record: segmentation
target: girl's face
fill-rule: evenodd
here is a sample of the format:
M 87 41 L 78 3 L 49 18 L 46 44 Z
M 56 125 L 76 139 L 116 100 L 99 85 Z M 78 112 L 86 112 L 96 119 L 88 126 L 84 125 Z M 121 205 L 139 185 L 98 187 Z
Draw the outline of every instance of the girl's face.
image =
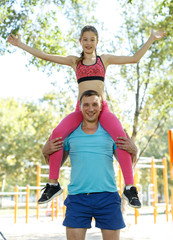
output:
M 82 46 L 84 53 L 90 54 L 94 52 L 95 52 L 95 51 L 98 41 L 97 37 L 95 33 L 91 31 L 88 31 L 84 32 L 80 40 L 80 42 Z

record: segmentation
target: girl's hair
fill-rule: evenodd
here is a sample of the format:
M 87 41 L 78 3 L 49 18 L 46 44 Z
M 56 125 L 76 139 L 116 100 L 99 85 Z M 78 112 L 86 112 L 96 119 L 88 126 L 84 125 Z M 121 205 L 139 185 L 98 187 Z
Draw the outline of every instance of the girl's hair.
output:
M 82 28 L 80 36 L 79 40 L 80 38 L 80 41 L 84 33 L 90 31 L 94 33 L 96 36 L 98 41 L 98 33 L 95 27 L 94 27 L 90 25 L 86 25 L 86 26 Z M 84 59 L 84 53 L 83 50 L 80 56 L 76 61 L 76 65 L 77 64 Z

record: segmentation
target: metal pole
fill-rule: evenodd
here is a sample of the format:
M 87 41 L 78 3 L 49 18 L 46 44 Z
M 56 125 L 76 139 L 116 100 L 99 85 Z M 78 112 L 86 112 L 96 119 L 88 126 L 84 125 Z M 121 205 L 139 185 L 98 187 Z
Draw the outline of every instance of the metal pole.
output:
M 154 163 L 154 158 L 153 156 L 151 163 L 151 176 L 152 184 L 153 188 L 152 186 L 153 194 L 153 203 L 154 213 L 153 211 L 154 217 L 154 223 L 156 223 L 157 212 L 156 203 L 156 178 L 155 180 L 156 176 L 156 175 Z
M 37 189 L 36 192 L 37 199 L 36 212 L 36 216 L 38 220 L 39 217 L 39 206 L 38 202 L 39 198 L 40 189 Z M 37 187 L 40 188 L 40 180 L 41 168 L 38 164 L 37 166 Z
M 29 198 L 30 190 L 28 184 L 26 187 L 26 208 L 25 206 L 26 210 L 26 223 L 28 223 L 28 219 L 29 207 Z
M 134 185 L 136 186 L 139 180 L 139 176 L 138 171 L 140 169 L 136 168 L 134 178 Z M 139 210 L 135 208 L 135 224 L 137 224 L 137 218 L 139 215 Z
M 166 207 L 166 218 L 168 222 L 168 209 L 169 201 L 168 186 L 168 182 L 167 167 L 167 162 L 166 158 L 163 158 L 163 166 L 164 164 L 163 173 L 163 180 L 164 188 L 164 192 Z
M 17 216 L 18 202 L 18 193 L 17 195 L 18 191 L 18 186 L 15 186 L 15 193 L 16 193 L 14 197 L 15 198 L 15 202 L 14 213 L 14 223 L 18 222 L 17 221 Z

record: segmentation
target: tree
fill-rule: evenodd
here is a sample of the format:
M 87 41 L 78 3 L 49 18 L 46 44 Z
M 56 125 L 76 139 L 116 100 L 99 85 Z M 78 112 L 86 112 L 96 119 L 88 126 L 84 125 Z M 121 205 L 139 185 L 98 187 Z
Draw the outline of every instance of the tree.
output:
M 74 108 L 73 103 L 68 96 L 68 93 L 62 92 L 58 94 L 52 93 L 45 95 L 43 99 L 40 101 L 41 105 L 39 104 L 16 100 L 14 99 L 0 99 L 0 119 L 1 123 L 0 128 L 1 133 L 0 142 L 0 173 L 1 171 L 0 180 L 6 176 L 6 190 L 13 190 L 15 184 L 24 185 L 28 184 L 32 185 L 36 185 L 36 165 L 44 162 L 41 151 L 44 143 L 46 142 L 52 131 L 61 120 L 63 118 Z
M 117 32 L 113 32 L 114 40 L 107 43 L 100 41 L 101 49 L 119 55 L 125 55 L 134 54 L 144 43 L 146 39 L 150 34 L 150 30 L 153 26 L 157 29 L 162 26 L 169 30 L 164 41 L 155 42 L 147 53 L 137 65 L 114 66 L 110 72 L 110 76 L 107 76 L 107 80 L 112 84 L 111 88 L 112 92 L 107 88 L 107 95 L 111 108 L 121 120 L 123 124 L 131 134 L 139 146 L 141 155 L 150 154 L 146 149 L 151 150 L 149 143 L 158 136 L 160 129 L 165 129 L 166 123 L 172 115 L 170 114 L 172 110 L 172 95 L 173 91 L 172 80 L 172 51 L 170 51 L 172 44 L 172 29 L 170 24 L 172 21 L 172 1 L 162 1 L 158 0 L 150 1 L 121 1 L 124 9 L 122 28 L 118 36 Z M 28 5 L 16 10 L 15 0 L 11 6 L 10 1 L 6 1 L 6 5 L 0 9 L 1 15 L 5 16 L 4 11 L 8 12 L 5 7 L 10 6 L 9 12 L 13 16 L 11 22 L 8 13 L 6 23 L 3 19 L 3 25 L 0 25 L 1 32 L 4 34 L 2 40 L 6 38 L 6 29 L 10 32 L 13 27 L 12 25 L 15 14 L 19 17 L 16 26 L 20 25 L 19 29 L 23 39 L 30 45 L 41 49 L 47 52 L 59 54 L 73 54 L 72 50 L 79 51 L 78 38 L 79 34 L 78 29 L 87 23 L 96 23 L 103 26 L 94 16 L 94 12 L 96 1 L 69 1 L 71 0 L 61 1 L 56 0 L 51 5 L 49 1 L 30 1 Z M 75 79 L 74 73 L 65 67 L 61 67 L 64 71 L 67 81 L 67 87 L 73 92 L 75 96 L 77 95 Z M 55 69 L 55 64 L 46 62 L 30 57 L 30 63 L 51 74 L 53 69 Z M 46 96 L 42 104 L 51 107 L 57 97 L 52 96 Z M 68 27 L 63 30 L 59 17 L 61 13 L 66 21 Z M 28 12 L 21 14 L 21 18 L 16 13 L 21 13 L 21 9 L 24 10 L 28 9 Z M 59 4 L 55 11 L 52 7 L 56 3 Z M 2 54 L 6 46 L 2 45 Z M 42 11 L 38 13 L 38 5 Z M 23 4 L 28 2 L 23 0 Z M 8 46 L 8 51 L 12 50 Z M 34 21 L 31 20 L 34 15 Z M 66 97 L 63 94 L 62 98 Z M 26 19 L 22 20 L 26 16 Z
M 62 8 L 64 4 L 64 0 L 44 1 L 40 1 L 42 0 L 37 1 L 33 0 L 29 1 L 25 0 L 24 1 L 10 0 L 3 0 L 1 1 L 0 10 L 0 16 L 1 22 L 0 26 L 1 36 L 1 44 L 4 43 L 1 49 L 1 53 L 4 53 L 5 49 L 5 44 L 4 39 L 6 42 L 7 36 L 13 31 L 15 35 L 19 30 L 25 32 L 27 36 L 26 35 L 27 39 L 28 42 L 31 37 L 39 37 L 38 41 L 42 38 L 38 36 L 41 34 L 39 33 L 43 31 L 43 27 L 48 28 L 50 28 L 50 23 L 48 20 L 48 16 L 50 19 L 50 21 L 54 21 L 56 17 L 55 13 L 52 9 L 53 9 L 53 6 L 58 6 L 58 8 Z M 52 8 L 49 12 L 48 10 L 46 14 L 43 19 L 43 15 L 45 12 L 45 8 L 49 8 L 50 9 L 49 5 L 50 6 L 51 4 Z M 56 28 L 57 34 L 61 32 L 57 29 Z M 30 30 L 28 31 L 26 31 L 29 26 Z M 30 35 L 29 36 L 31 30 L 32 34 Z M 33 19 L 35 19 L 35 22 L 33 22 Z
M 60 54 L 65 55 L 67 48 L 63 47 L 67 44 L 64 42 L 69 41 L 76 42 L 73 37 L 69 37 L 72 35 L 74 36 L 74 31 L 76 34 L 76 26 L 73 22 L 78 21 L 79 28 L 82 23 L 83 23 L 83 19 L 87 20 L 87 14 L 91 9 L 93 0 L 88 1 L 82 0 L 59 0 L 47 1 L 37 0 L 39 1 L 31 0 L 32 1 L 25 0 L 21 1 L 13 0 L 2 0 L 0 7 L 0 29 L 1 33 L 0 44 L 0 53 L 3 54 L 5 53 L 6 49 L 11 52 L 11 48 L 5 48 L 8 46 L 7 41 L 7 36 L 12 32 L 15 34 L 20 33 L 24 41 L 34 47 L 50 53 Z M 45 69 L 51 74 L 51 68 L 57 66 L 53 63 L 49 63 L 32 57 L 30 63 L 40 68 Z M 67 26 L 72 26 L 69 33 Z M 85 12 L 86 15 L 82 14 Z
M 163 41 L 155 42 L 147 53 L 137 65 L 125 65 L 121 67 L 121 75 L 125 84 L 125 88 L 128 90 L 129 98 L 133 98 L 132 102 L 136 108 L 126 105 L 131 108 L 131 112 L 129 109 L 129 115 L 126 114 L 125 121 L 133 123 L 132 135 L 133 139 L 139 143 L 140 153 L 143 154 L 152 138 L 160 127 L 164 125 L 165 121 L 169 118 L 172 107 L 172 77 L 170 71 L 165 71 L 165 67 L 169 62 L 169 53 L 166 49 L 166 45 L 169 44 L 170 39 L 165 38 Z M 148 16 L 153 16 L 152 12 L 155 6 L 148 8 L 145 7 L 148 2 L 137 1 L 132 5 L 128 5 L 128 10 L 124 9 L 124 23 L 126 30 L 125 32 L 122 28 L 120 42 L 128 46 L 128 52 L 133 54 L 144 44 L 146 37 L 152 27 L 152 19 Z M 152 128 L 148 129 L 151 121 L 153 123 Z M 125 38 L 122 37 L 122 33 L 125 33 Z M 157 22 L 156 27 L 159 26 L 160 22 Z M 123 55 L 127 52 L 123 49 Z M 113 86 L 117 87 L 115 81 Z M 164 56 L 160 53 L 164 51 Z M 123 94 L 127 96 L 127 91 Z M 121 91 L 121 101 L 123 100 Z M 124 38 L 128 39 L 126 43 Z M 150 9 L 150 13 L 148 9 Z M 144 140 L 144 136 L 146 136 Z M 124 107 L 125 109 L 125 102 Z
M 172 30 L 171 28 L 168 34 L 163 41 L 155 42 L 147 53 L 138 64 L 121 66 L 120 73 L 122 78 L 120 78 L 118 74 L 114 77 L 119 80 L 112 80 L 112 87 L 115 87 L 116 96 L 121 107 L 120 118 L 122 123 L 128 123 L 128 129 L 139 148 L 139 155 L 142 156 L 159 158 L 168 157 L 168 147 L 167 130 L 172 127 L 171 123 L 173 118 L 172 112 L 173 106 L 172 100 L 173 96 L 172 65 L 170 46 L 172 46 L 172 40 L 170 37 Z M 152 2 L 133 1 L 133 5 L 128 5 L 128 9 L 125 8 L 123 16 L 124 16 L 124 25 L 122 28 L 114 48 L 116 52 L 120 45 L 123 51 L 117 55 L 122 55 L 133 54 L 144 44 L 145 40 L 149 35 L 149 31 L 153 26 L 153 22 L 155 22 L 155 28 L 158 29 L 163 25 L 167 32 L 166 26 L 167 22 L 167 17 L 171 23 L 172 21 L 172 17 L 167 7 L 166 15 L 162 17 L 156 10 L 156 1 Z M 144 191 L 147 191 L 149 182 L 151 184 L 150 173 L 150 169 L 140 170 L 141 177 L 140 178 Z M 160 193 L 162 193 L 163 187 L 162 178 L 163 180 L 162 171 L 158 171 L 158 185 Z M 119 84 L 122 89 L 122 80 L 124 84 L 124 94 L 121 90 L 118 95 Z M 117 111 L 117 101 L 116 103 L 116 109 L 113 104 L 112 107 L 116 113 Z M 165 13 L 165 7 L 161 10 Z M 155 19 L 149 18 L 154 16 L 155 13 Z M 112 102 L 112 96 L 109 96 L 111 100 L 110 103 Z M 154 4 L 151 8 L 150 4 Z
M 172 35 L 173 31 L 172 27 L 173 17 L 173 0 L 166 0 L 162 1 L 158 1 L 158 3 L 156 6 L 157 10 L 155 14 L 156 19 L 162 18 L 161 19 L 163 20 L 158 22 L 158 27 L 164 29 L 166 29 L 167 34 L 166 35 L 166 43 L 163 50 L 163 48 L 161 48 L 160 54 L 163 55 L 163 59 L 164 59 L 168 60 L 165 62 L 167 63 L 166 67 L 171 74 L 173 74 L 173 42 Z

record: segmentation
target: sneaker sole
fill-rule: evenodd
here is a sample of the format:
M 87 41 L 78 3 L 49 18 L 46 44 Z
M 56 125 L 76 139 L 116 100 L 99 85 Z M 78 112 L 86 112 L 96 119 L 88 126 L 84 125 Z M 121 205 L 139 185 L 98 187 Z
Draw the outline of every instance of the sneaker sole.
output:
M 42 204 L 48 203 L 49 202 L 54 198 L 61 194 L 63 191 L 62 189 L 60 190 L 49 199 L 43 202 L 38 202 L 39 205 Z
M 129 203 L 127 204 L 133 208 L 141 208 L 141 206 L 131 205 L 128 199 L 124 194 L 123 192 L 122 197 Z

